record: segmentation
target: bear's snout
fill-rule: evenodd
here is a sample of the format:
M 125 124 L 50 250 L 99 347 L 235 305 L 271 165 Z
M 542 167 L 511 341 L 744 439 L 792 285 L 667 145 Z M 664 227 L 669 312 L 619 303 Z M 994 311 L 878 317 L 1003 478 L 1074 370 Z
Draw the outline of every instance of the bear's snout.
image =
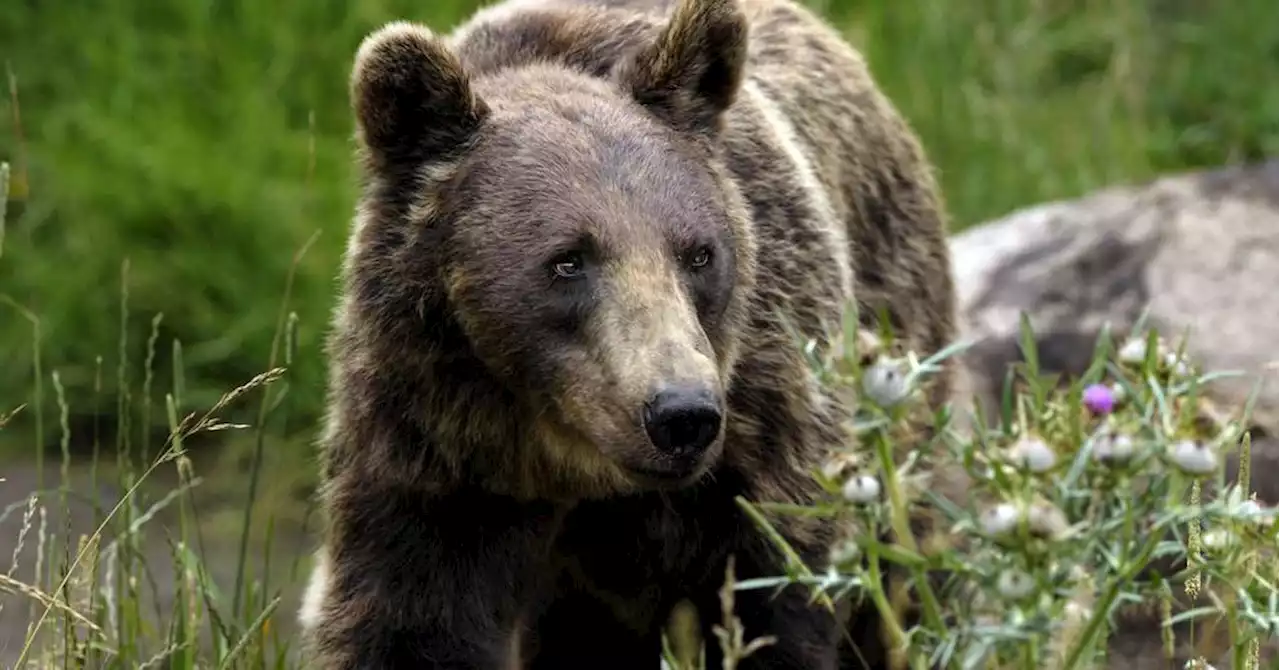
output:
M 715 394 L 707 387 L 677 387 L 659 391 L 646 402 L 643 411 L 643 425 L 650 442 L 659 452 L 676 460 L 698 459 L 719 436 L 723 420 L 723 413 Z

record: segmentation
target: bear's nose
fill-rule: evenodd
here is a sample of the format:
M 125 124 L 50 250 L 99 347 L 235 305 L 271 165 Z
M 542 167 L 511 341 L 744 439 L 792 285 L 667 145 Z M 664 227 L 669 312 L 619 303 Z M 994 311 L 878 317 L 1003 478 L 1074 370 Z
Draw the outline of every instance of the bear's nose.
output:
M 651 398 L 644 408 L 644 425 L 651 442 L 659 451 L 674 456 L 688 456 L 702 453 L 716 438 L 721 427 L 722 414 L 712 391 L 700 388 L 678 388 L 660 391 Z

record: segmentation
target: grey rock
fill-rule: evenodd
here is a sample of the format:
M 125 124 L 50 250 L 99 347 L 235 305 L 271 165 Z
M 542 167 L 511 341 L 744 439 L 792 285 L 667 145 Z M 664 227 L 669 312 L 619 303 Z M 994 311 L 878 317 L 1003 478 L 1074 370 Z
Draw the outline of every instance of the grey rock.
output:
M 1147 324 L 1175 343 L 1186 333 L 1188 353 L 1201 370 L 1240 372 L 1246 375 L 1212 382 L 1206 392 L 1227 411 L 1237 411 L 1260 383 L 1253 419 L 1256 488 L 1262 500 L 1277 503 L 1277 438 L 1280 434 L 1278 403 L 1277 360 L 1280 347 L 1280 229 L 1277 161 L 1174 175 L 1145 184 L 1110 188 L 1077 200 L 1055 202 L 1029 208 L 959 233 L 951 241 L 963 336 L 975 344 L 965 355 L 967 386 L 962 390 L 981 399 L 987 408 L 994 408 L 1009 364 L 1021 359 L 1018 343 L 1020 314 L 1026 312 L 1035 334 L 1042 369 L 1072 375 L 1084 372 L 1103 324 L 1120 340 L 1147 309 Z

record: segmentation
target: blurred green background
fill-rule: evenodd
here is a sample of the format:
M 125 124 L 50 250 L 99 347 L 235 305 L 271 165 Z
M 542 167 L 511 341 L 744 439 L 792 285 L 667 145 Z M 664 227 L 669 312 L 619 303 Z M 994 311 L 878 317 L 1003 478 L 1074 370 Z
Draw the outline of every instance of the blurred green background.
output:
M 182 342 L 182 406 L 200 408 L 267 367 L 292 258 L 314 233 L 320 235 L 299 263 L 288 307 L 297 317 L 296 355 L 291 363 L 289 424 L 276 427 L 275 453 L 309 458 L 323 396 L 324 364 L 321 348 L 355 191 L 346 85 L 350 59 L 361 37 L 387 19 L 411 18 L 445 31 L 481 3 L 472 0 L 5 0 L 0 11 L 0 51 L 10 84 L 0 96 L 0 159 L 14 164 L 0 279 L 0 410 L 41 399 L 47 448 L 57 449 L 57 411 L 49 374 L 57 369 L 66 394 L 73 436 L 97 407 L 112 414 L 122 352 L 130 361 L 124 380 L 136 402 L 146 381 L 141 371 L 155 314 L 163 313 L 156 346 L 153 403 L 174 384 L 172 342 Z M 917 130 L 937 166 L 957 229 L 1040 201 L 1076 196 L 1106 185 L 1143 180 L 1162 173 L 1274 156 L 1277 148 L 1277 5 L 1271 0 L 859 0 L 815 4 L 863 50 L 877 79 Z M 0 438 L 0 460 L 32 453 L 37 413 L 28 408 Z M 36 393 L 32 323 L 15 304 L 39 318 L 40 390 Z M 127 340 L 121 345 L 122 281 L 128 285 Z M 314 468 L 293 468 L 304 479 Z

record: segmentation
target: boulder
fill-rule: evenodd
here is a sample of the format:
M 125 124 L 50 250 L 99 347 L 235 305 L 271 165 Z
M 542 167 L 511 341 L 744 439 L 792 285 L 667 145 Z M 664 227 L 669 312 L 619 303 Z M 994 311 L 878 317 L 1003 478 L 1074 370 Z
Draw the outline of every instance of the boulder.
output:
M 1241 372 L 1247 375 L 1209 383 L 1208 396 L 1224 409 L 1237 410 L 1260 383 L 1253 419 L 1255 487 L 1262 501 L 1277 504 L 1278 362 L 1280 343 L 1280 231 L 1277 160 L 1169 176 L 1148 183 L 1110 188 L 1079 199 L 1041 204 L 955 234 L 951 242 L 963 336 L 975 344 L 964 357 L 969 392 L 994 409 L 1008 365 L 1022 358 L 1018 346 L 1020 314 L 1026 312 L 1036 337 L 1041 366 L 1047 371 L 1078 375 L 1086 369 L 1102 325 L 1108 324 L 1118 340 L 1147 312 L 1147 324 L 1175 343 L 1187 334 L 1187 352 L 1202 370 Z

